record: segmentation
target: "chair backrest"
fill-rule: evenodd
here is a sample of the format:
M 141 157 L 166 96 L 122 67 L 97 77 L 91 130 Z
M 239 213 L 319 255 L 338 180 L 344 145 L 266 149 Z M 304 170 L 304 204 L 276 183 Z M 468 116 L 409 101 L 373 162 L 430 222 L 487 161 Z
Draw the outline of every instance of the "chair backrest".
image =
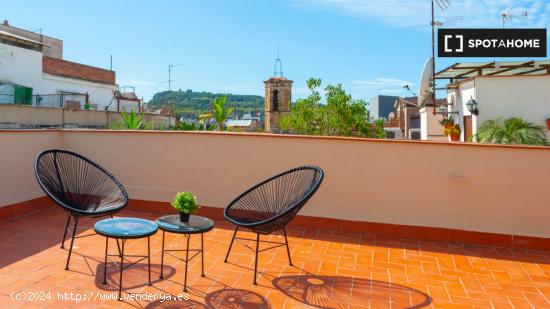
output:
M 267 220 L 283 213 L 288 216 L 284 221 L 289 222 L 317 190 L 322 182 L 324 174 L 321 168 L 314 166 L 302 166 L 283 172 L 264 181 L 246 191 L 234 200 L 226 209 L 226 214 L 230 217 L 243 219 L 250 222 L 258 222 L 263 220 Z
M 128 197 L 127 193 L 120 182 L 110 173 L 93 161 L 78 154 L 70 151 L 59 149 L 51 149 L 42 152 L 38 155 L 35 164 L 35 174 L 38 182 L 43 191 L 59 205 L 71 211 L 77 211 L 89 213 L 100 212 L 124 207 L 128 201 Z

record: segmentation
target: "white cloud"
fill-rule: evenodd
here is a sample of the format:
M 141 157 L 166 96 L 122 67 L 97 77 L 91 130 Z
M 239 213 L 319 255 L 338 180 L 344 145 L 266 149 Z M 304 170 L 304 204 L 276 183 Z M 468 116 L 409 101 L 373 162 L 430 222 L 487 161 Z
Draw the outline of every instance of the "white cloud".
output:
M 377 79 L 365 80 L 354 80 L 353 83 L 355 86 L 360 88 L 362 87 L 366 88 L 375 87 L 402 87 L 406 85 L 408 85 L 412 87 L 414 84 L 408 81 L 390 78 L 375 78 Z
M 462 21 L 449 23 L 449 27 L 492 27 L 497 28 L 502 26 L 502 19 L 501 14 L 506 11 L 517 14 L 526 10 L 529 15 L 527 19 L 515 18 L 508 25 L 512 27 L 547 27 L 550 22 L 550 3 L 546 0 L 448 0 L 451 4 L 447 10 L 443 11 L 437 9 L 438 20 L 445 22 L 458 16 L 462 17 Z M 297 6 L 308 9 L 321 10 L 333 10 L 344 14 L 377 21 L 395 27 L 428 28 L 430 20 L 430 0 L 290 0 Z
M 410 94 L 402 87 L 408 84 L 411 89 L 414 89 L 414 83 L 408 81 L 392 78 L 380 77 L 382 78 L 378 78 L 367 80 L 354 80 L 352 83 L 355 90 L 361 93 L 370 95 L 383 94 L 397 94 L 406 95 Z
M 147 81 L 129 80 L 131 81 L 128 81 L 128 84 L 140 86 L 155 86 L 159 83 Z

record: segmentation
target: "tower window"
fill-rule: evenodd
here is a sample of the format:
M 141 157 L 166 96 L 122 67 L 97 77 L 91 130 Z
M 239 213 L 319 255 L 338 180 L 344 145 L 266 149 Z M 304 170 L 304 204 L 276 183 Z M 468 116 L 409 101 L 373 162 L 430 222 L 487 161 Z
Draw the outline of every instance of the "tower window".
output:
M 274 90 L 272 94 L 272 107 L 273 111 L 278 111 L 279 107 L 279 92 L 278 90 Z

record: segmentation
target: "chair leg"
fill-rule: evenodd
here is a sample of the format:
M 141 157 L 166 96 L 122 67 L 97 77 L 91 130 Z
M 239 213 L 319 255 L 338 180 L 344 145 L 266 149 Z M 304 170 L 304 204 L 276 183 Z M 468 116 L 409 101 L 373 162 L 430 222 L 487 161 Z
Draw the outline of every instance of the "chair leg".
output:
M 258 259 L 259 247 L 260 235 L 261 234 L 257 233 L 256 244 L 255 260 L 254 277 L 253 284 L 256 285 L 257 285 L 257 279 L 256 281 L 257 275 L 257 271 Z
M 232 239 L 230 243 L 230 245 L 227 252 L 224 262 L 226 262 L 226 264 L 228 259 L 233 243 L 235 238 L 238 230 L 238 226 L 236 226 Z
M 285 240 L 286 247 L 289 261 L 289 265 L 292 266 L 293 266 L 291 258 L 291 256 L 289 248 L 288 240 L 287 238 L 286 227 L 283 228 L 283 229 Z
M 74 217 L 74 225 L 72 235 L 69 252 L 67 258 L 65 270 L 69 270 L 69 264 L 73 247 L 74 241 L 75 238 L 78 221 L 79 218 L 78 217 Z
M 68 227 L 70 222 L 71 215 L 69 213 L 68 216 L 64 232 L 63 237 L 61 244 L 61 249 L 64 249 L 64 244 L 67 232 Z

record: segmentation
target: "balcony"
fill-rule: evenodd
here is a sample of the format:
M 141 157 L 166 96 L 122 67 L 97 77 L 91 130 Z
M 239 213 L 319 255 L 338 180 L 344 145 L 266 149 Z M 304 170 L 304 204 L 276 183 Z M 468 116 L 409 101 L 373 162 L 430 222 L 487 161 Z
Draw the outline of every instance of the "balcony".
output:
M 0 307 L 10 308 L 19 306 L 61 308 L 69 307 L 136 308 L 370 308 L 541 308 L 550 306 L 550 229 L 547 202 L 550 198 L 550 149 L 541 147 L 502 146 L 406 141 L 388 141 L 342 138 L 288 136 L 234 133 L 74 130 L 0 131 L 0 172 Z M 115 301 L 118 290 L 118 270 L 111 261 L 107 266 L 107 285 L 102 285 L 105 243 L 103 236 L 93 235 L 76 239 L 70 271 L 64 270 L 67 252 L 60 245 L 66 214 L 45 197 L 34 179 L 33 164 L 37 152 L 49 148 L 66 148 L 92 158 L 118 177 L 127 189 L 131 199 L 130 204 L 118 215 L 152 219 L 174 211 L 168 203 L 176 191 L 192 191 L 203 206 L 198 213 L 216 220 L 216 229 L 205 234 L 205 277 L 200 277 L 200 258 L 189 262 L 188 300 L 161 300 L 183 294 L 183 263 L 170 257 L 165 258 L 164 279 L 160 281 L 161 232 L 154 235 L 151 242 L 152 286 L 147 285 L 147 263 L 142 261 L 124 271 L 123 302 Z M 224 259 L 234 227 L 222 218 L 222 209 L 239 193 L 266 177 L 301 164 L 315 164 L 325 169 L 325 182 L 289 227 L 289 240 L 294 266 L 289 266 L 284 247 L 260 253 L 258 285 L 252 285 L 254 254 L 243 244 L 235 244 L 228 264 Z M 127 247 L 130 253 L 141 254 L 147 251 L 146 240 L 132 240 Z M 184 245 L 184 236 L 167 234 L 166 247 L 178 248 Z M 199 247 L 200 237 L 191 237 L 191 247 Z M 94 234 L 92 228 L 83 228 L 78 235 Z M 91 227 L 96 220 L 86 219 L 81 225 Z M 283 235 L 276 234 L 265 239 L 278 241 Z M 242 237 L 253 238 L 253 233 L 243 233 Z M 116 251 L 116 245 L 111 243 L 110 251 Z

